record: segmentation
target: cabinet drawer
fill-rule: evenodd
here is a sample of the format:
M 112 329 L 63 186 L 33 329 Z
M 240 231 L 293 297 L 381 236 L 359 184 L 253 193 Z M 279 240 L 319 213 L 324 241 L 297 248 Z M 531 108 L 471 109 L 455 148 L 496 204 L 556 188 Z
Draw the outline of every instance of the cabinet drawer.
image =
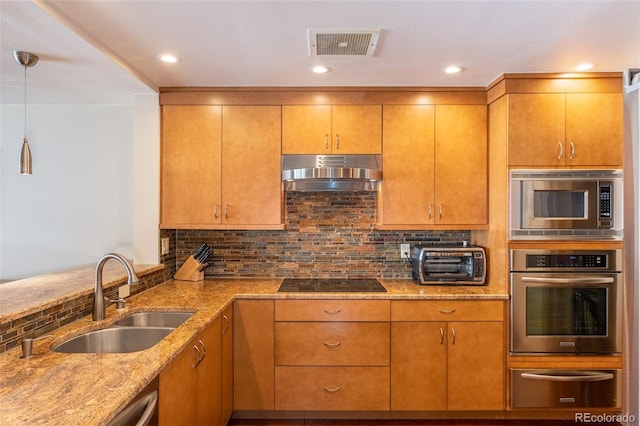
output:
M 449 301 L 440 300 L 436 301 L 391 301 L 391 317 L 392 321 L 503 321 L 504 310 L 504 306 L 502 301 L 493 300 L 489 301 L 483 300 L 453 300 Z
M 357 365 L 364 366 L 369 365 L 388 366 L 390 357 L 390 323 L 383 322 L 277 322 L 275 326 L 275 365 Z
M 325 300 L 275 300 L 275 321 L 389 321 L 390 316 L 389 307 L 390 300 L 350 300 L 329 299 Z
M 348 411 L 377 410 L 389 410 L 389 367 L 275 367 L 275 386 L 276 390 L 275 403 L 276 410 Z

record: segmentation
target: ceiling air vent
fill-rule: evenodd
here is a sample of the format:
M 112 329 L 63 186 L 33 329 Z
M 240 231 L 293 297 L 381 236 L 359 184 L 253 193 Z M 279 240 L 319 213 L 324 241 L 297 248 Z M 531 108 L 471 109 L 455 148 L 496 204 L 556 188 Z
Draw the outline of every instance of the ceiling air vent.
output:
M 333 29 L 331 30 L 308 30 L 309 40 L 309 48 L 310 56 L 373 56 L 378 40 L 381 29 Z

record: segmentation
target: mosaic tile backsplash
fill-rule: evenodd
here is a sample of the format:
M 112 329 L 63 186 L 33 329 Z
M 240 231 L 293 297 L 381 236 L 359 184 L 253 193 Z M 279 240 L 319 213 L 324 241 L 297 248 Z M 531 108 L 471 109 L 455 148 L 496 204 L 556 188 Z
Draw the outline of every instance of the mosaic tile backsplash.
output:
M 209 265 L 205 270 L 205 278 L 241 276 L 246 277 L 285 277 L 308 278 L 350 277 L 411 278 L 411 264 L 406 260 L 400 259 L 399 244 L 406 243 L 413 245 L 421 243 L 448 243 L 471 239 L 471 231 L 380 231 L 374 229 L 376 217 L 376 192 L 287 192 L 285 203 L 285 231 L 223 231 L 201 230 L 163 230 L 160 237 L 170 237 L 177 268 L 205 241 L 214 251 Z M 170 265 L 170 259 L 165 259 L 165 264 Z

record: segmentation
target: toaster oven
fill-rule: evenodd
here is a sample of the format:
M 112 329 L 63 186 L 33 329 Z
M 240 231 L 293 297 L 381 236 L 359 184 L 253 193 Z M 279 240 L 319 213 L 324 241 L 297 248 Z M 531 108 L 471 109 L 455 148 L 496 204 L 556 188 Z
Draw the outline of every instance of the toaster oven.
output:
M 486 263 L 486 257 L 484 248 L 477 246 L 427 246 L 415 245 L 412 250 L 411 260 L 412 266 L 412 276 L 422 285 L 485 285 L 487 268 Z

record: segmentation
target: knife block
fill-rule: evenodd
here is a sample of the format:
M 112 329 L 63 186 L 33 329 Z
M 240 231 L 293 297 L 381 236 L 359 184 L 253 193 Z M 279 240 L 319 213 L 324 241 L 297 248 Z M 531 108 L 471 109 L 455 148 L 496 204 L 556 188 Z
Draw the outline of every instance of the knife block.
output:
M 189 257 L 179 269 L 174 276 L 175 280 L 194 281 L 204 281 L 204 270 L 208 264 L 202 264 L 196 260 L 193 256 L 189 256 Z

